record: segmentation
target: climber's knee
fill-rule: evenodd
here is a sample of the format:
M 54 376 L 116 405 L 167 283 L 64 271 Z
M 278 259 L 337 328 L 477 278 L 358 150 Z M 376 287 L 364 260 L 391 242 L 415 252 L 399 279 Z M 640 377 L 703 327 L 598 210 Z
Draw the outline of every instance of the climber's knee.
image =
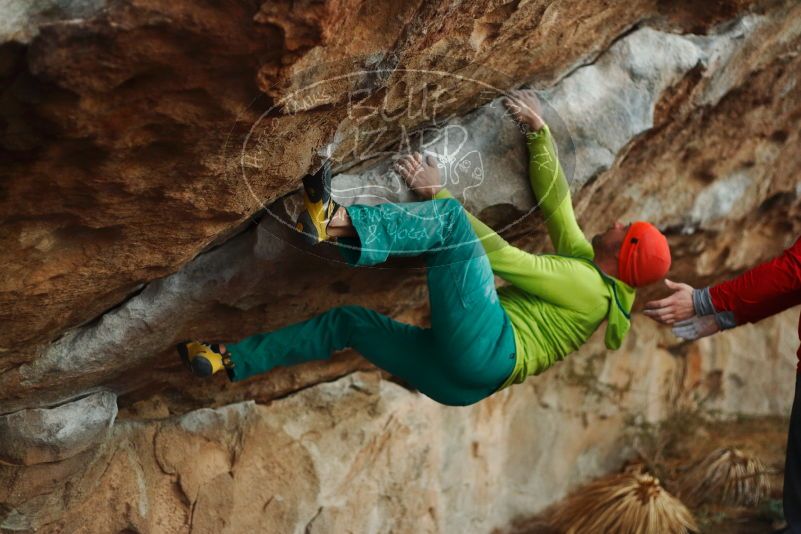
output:
M 440 203 L 438 207 L 438 212 L 441 219 L 441 246 L 430 251 L 427 262 L 428 266 L 433 266 L 474 259 L 484 255 L 483 248 L 475 233 L 464 209 L 458 200 L 451 198 L 435 200 Z
M 453 198 L 447 198 L 445 199 L 439 199 L 434 202 L 438 202 L 438 214 L 441 218 L 444 225 L 445 225 L 444 232 L 445 239 L 452 242 L 458 240 L 464 240 L 465 234 L 472 233 L 472 228 L 463 207 L 459 201 Z
M 444 216 L 456 221 L 465 218 L 464 210 L 460 202 L 454 198 L 437 199 L 439 210 Z
M 341 305 L 329 309 L 328 313 L 338 325 L 343 325 L 347 323 L 350 323 L 357 318 L 360 312 L 364 308 L 354 305 Z
M 452 209 L 461 209 L 461 203 L 457 199 L 449 197 L 449 198 L 438 199 L 434 200 L 439 203 L 443 208 Z

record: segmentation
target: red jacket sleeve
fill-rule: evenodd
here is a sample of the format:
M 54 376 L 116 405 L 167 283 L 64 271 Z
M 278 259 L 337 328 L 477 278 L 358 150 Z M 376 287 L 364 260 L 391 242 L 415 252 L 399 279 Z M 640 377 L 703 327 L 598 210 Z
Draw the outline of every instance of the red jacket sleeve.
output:
M 749 270 L 739 276 L 710 288 L 710 296 L 716 311 L 733 311 L 738 324 L 755 322 L 795 305 L 801 303 L 801 237 L 781 255 Z

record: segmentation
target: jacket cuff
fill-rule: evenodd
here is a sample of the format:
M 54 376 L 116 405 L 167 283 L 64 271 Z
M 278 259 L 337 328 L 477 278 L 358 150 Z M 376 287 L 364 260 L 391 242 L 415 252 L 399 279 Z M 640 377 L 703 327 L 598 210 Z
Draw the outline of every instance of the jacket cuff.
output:
M 542 139 L 546 139 L 550 134 L 549 128 L 547 124 L 545 124 L 539 129 L 534 131 L 530 131 L 526 133 L 526 138 L 529 145 L 537 141 Z
M 692 300 L 695 313 L 700 316 L 715 314 L 716 312 L 711 297 L 708 286 L 702 289 L 694 289 L 692 293 Z
M 733 312 L 729 311 L 719 312 L 714 314 L 715 321 L 722 331 L 723 330 L 730 329 L 738 326 Z
M 434 194 L 431 198 L 434 199 L 439 199 L 454 198 L 450 191 L 445 187 L 444 186 L 441 190 Z

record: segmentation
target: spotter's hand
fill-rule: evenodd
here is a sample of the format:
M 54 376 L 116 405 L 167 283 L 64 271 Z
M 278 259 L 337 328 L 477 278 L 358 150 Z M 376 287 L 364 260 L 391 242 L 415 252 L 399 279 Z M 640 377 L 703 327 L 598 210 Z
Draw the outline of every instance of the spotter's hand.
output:
M 672 327 L 672 332 L 678 337 L 686 341 L 691 341 L 712 335 L 720 331 L 720 328 L 717 323 L 714 315 L 707 315 L 703 316 L 693 316 L 692 318 L 678 322 Z
M 687 284 L 681 283 L 676 283 L 666 279 L 665 283 L 669 289 L 674 290 L 673 294 L 660 300 L 650 301 L 646 303 L 643 313 L 647 316 L 660 323 L 672 325 L 678 321 L 682 321 L 690 318 L 695 315 L 695 311 L 692 298 L 693 287 Z
M 393 166 L 395 170 L 402 176 L 408 187 L 423 199 L 430 199 L 443 188 L 436 159 L 432 156 L 426 156 L 425 158 L 420 154 L 416 152 L 412 154 L 404 156 L 395 162 Z

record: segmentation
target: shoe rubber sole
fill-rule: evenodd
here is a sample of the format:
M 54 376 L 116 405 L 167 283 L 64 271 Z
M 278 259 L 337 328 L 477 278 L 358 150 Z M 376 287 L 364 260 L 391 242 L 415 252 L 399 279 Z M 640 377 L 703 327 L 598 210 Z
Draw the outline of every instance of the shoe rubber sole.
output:
M 301 237 L 303 241 L 310 245 L 315 245 L 324 240 L 320 238 L 320 233 L 318 228 L 314 223 L 309 212 L 306 210 L 301 213 L 296 222 L 296 230 L 301 233 Z
M 295 225 L 297 231 L 301 232 L 303 240 L 309 244 L 314 245 L 327 240 L 326 226 L 330 218 L 339 206 L 331 197 L 331 163 L 327 161 L 316 173 L 303 178 L 305 210 L 299 215 Z
M 183 364 L 196 376 L 204 378 L 213 375 L 213 367 L 211 363 L 207 358 L 198 355 L 190 359 L 188 348 L 189 341 L 185 341 L 177 344 L 176 349 L 180 357 Z
M 176 349 L 180 357 L 182 362 L 187 368 L 191 369 L 191 365 L 190 363 L 187 345 L 190 341 L 182 341 L 176 345 Z

